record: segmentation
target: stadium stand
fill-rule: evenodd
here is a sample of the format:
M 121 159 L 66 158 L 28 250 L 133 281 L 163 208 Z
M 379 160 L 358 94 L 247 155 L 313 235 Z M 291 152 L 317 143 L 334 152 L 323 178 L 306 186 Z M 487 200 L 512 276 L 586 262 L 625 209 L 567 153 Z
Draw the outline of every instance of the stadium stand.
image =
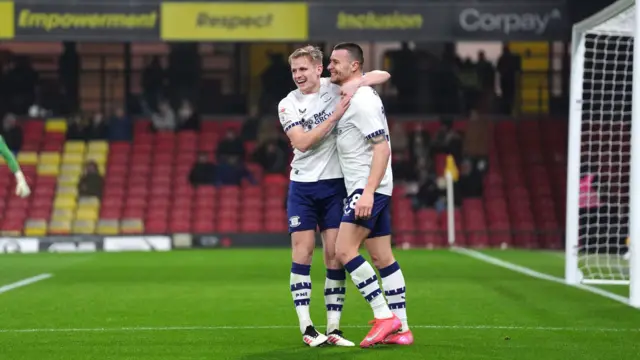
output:
M 189 183 L 188 174 L 198 151 L 215 152 L 219 137 L 228 127 L 237 128 L 238 122 L 205 122 L 201 132 L 155 133 L 149 131 L 149 121 L 136 121 L 133 142 L 65 141 L 66 122 L 58 118 L 45 121 L 28 120 L 23 124 L 25 144 L 18 157 L 25 174 L 34 188 L 33 196 L 24 200 L 12 195 L 11 176 L 0 176 L 0 210 L 3 214 L 1 229 L 3 233 L 39 236 L 47 234 L 97 234 L 106 235 L 143 233 L 150 234 L 170 233 L 253 232 L 285 233 L 288 229 L 284 206 L 287 183 L 282 177 L 263 176 L 261 168 L 248 162 L 248 168 L 260 185 L 224 186 L 200 186 L 195 188 Z M 512 246 L 558 248 L 562 243 L 559 230 L 564 219 L 566 123 L 552 120 L 537 121 L 497 122 L 493 127 L 494 140 L 490 150 L 489 169 L 484 182 L 483 199 L 465 199 L 456 213 L 456 242 L 475 247 L 508 245 Z M 446 245 L 446 214 L 432 209 L 413 210 L 403 186 L 395 186 L 393 202 L 393 223 L 396 241 L 400 246 L 437 247 Z M 84 162 L 94 160 L 105 179 L 103 199 L 79 197 L 77 187 Z M 436 171 L 443 172 L 445 159 L 440 154 L 436 160 Z M 439 123 L 428 123 L 426 130 L 433 134 L 438 129 Z M 456 122 L 455 128 L 464 132 L 465 122 Z M 247 143 L 247 155 L 256 145 Z M 415 126 L 415 122 L 406 122 L 407 130 Z M 2 166 L 0 171 L 8 175 L 8 167 Z

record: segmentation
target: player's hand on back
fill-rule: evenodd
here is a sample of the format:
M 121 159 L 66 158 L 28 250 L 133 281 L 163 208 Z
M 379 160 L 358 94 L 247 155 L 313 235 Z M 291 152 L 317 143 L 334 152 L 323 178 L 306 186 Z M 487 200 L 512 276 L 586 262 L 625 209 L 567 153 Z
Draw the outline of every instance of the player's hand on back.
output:
M 338 119 L 342 117 L 348 108 L 350 104 L 351 96 L 345 95 L 344 94 L 341 98 L 340 102 L 336 105 L 334 112 L 336 115 L 336 119 Z
M 350 99 L 355 93 L 361 85 L 361 84 L 362 83 L 353 81 L 346 84 L 342 85 L 341 90 L 341 95 L 344 97 L 342 98 L 347 97 Z
M 374 201 L 374 197 L 372 193 L 364 192 L 362 194 L 356 203 L 355 209 L 355 213 L 356 219 L 369 219 L 371 215 Z

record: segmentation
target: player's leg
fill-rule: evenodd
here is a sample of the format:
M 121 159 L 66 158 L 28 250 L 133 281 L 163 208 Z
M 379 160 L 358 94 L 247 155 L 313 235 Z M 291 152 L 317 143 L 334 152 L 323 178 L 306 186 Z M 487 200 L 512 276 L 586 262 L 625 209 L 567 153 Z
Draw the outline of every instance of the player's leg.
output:
M 385 224 L 381 224 L 382 226 L 374 230 L 370 236 L 370 238 L 365 241 L 365 245 L 374 265 L 378 269 L 380 276 L 383 290 L 391 311 L 400 319 L 402 326 L 400 330 L 396 333 L 391 334 L 385 338 L 384 343 L 389 344 L 409 345 L 413 343 L 413 336 L 408 325 L 406 307 L 406 286 L 404 277 L 401 269 L 398 263 L 394 258 L 391 246 L 391 237 L 385 229 L 388 228 Z M 379 225 L 383 217 L 381 217 L 378 222 Z
M 317 224 L 316 211 L 311 197 L 306 194 L 307 184 L 291 182 L 289 192 L 289 197 L 287 201 L 287 210 L 289 221 L 289 231 L 292 241 L 292 263 L 290 277 L 290 288 L 304 342 L 313 347 L 323 344 L 327 341 L 327 337 L 317 332 L 310 318 L 311 281 L 310 272 L 312 256 L 315 245 L 315 231 Z
M 324 292 L 325 304 L 327 312 L 327 323 L 326 334 L 328 337 L 328 343 L 339 346 L 354 346 L 355 344 L 345 338 L 343 333 L 340 329 L 340 323 L 346 292 L 346 273 L 343 266 L 336 257 L 335 246 L 342 215 L 342 209 L 344 201 L 347 196 L 343 178 L 342 179 L 328 180 L 323 182 L 329 195 L 323 199 L 322 206 L 323 213 L 320 215 L 319 228 L 322 233 L 323 245 L 323 253 L 324 263 L 326 267 L 326 275 Z
M 401 326 L 400 320 L 391 312 L 379 286 L 377 276 L 373 267 L 359 253 L 359 248 L 362 243 L 369 235 L 371 230 L 376 222 L 382 208 L 388 203 L 388 199 L 376 194 L 371 218 L 367 220 L 359 220 L 355 218 L 354 209 L 361 190 L 357 190 L 349 198 L 345 207 L 336 243 L 336 255 L 347 271 L 351 276 L 352 280 L 362 295 L 372 308 L 374 315 L 373 327 L 360 345 L 366 347 L 382 342 L 388 335 L 398 330 Z

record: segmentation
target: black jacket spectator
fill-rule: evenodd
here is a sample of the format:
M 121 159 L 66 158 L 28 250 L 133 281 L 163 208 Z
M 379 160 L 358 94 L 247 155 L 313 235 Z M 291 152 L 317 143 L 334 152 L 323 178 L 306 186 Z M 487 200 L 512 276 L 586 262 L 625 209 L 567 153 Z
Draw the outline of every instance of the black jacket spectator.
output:
M 97 197 L 102 199 L 102 196 L 104 181 L 103 177 L 99 173 L 98 168 L 96 163 L 92 161 L 85 164 L 84 174 L 82 176 L 78 184 L 78 191 L 80 196 Z
M 213 185 L 215 181 L 216 168 L 215 164 L 209 161 L 207 154 L 203 153 L 199 155 L 197 161 L 193 166 L 189 175 L 189 180 L 192 186 L 207 185 Z
M 254 161 L 260 164 L 266 174 L 284 174 L 287 169 L 287 155 L 275 141 L 270 141 L 257 147 L 253 155 Z
M 66 135 L 68 140 L 79 140 L 84 141 L 88 138 L 89 128 L 87 122 L 83 119 L 81 115 L 77 115 L 71 116 Z
M 245 152 L 244 146 L 240 138 L 239 139 L 234 131 L 230 129 L 226 133 L 225 137 L 218 145 L 217 152 L 219 157 L 238 157 L 244 160 Z
M 104 120 L 104 116 L 100 113 L 98 113 L 93 116 L 92 123 L 88 129 L 88 133 L 87 140 L 104 140 L 107 138 L 107 134 L 108 130 L 106 122 Z
M 0 135 L 2 135 L 9 149 L 15 153 L 19 151 L 22 147 L 23 143 L 23 132 L 22 128 L 18 127 L 16 117 L 12 114 L 7 114 L 4 119 L 2 128 L 0 131 Z

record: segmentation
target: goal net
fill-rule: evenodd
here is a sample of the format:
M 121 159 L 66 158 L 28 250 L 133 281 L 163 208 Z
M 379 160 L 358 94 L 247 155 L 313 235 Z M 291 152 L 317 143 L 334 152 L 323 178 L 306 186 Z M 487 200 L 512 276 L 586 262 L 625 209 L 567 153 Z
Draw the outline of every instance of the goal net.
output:
M 566 277 L 568 283 L 615 284 L 631 284 L 632 253 L 627 245 L 627 239 L 630 235 L 631 184 L 632 126 L 633 113 L 640 109 L 632 109 L 633 100 L 634 66 L 635 0 L 621 0 L 573 26 L 572 53 L 571 97 L 567 194 Z

